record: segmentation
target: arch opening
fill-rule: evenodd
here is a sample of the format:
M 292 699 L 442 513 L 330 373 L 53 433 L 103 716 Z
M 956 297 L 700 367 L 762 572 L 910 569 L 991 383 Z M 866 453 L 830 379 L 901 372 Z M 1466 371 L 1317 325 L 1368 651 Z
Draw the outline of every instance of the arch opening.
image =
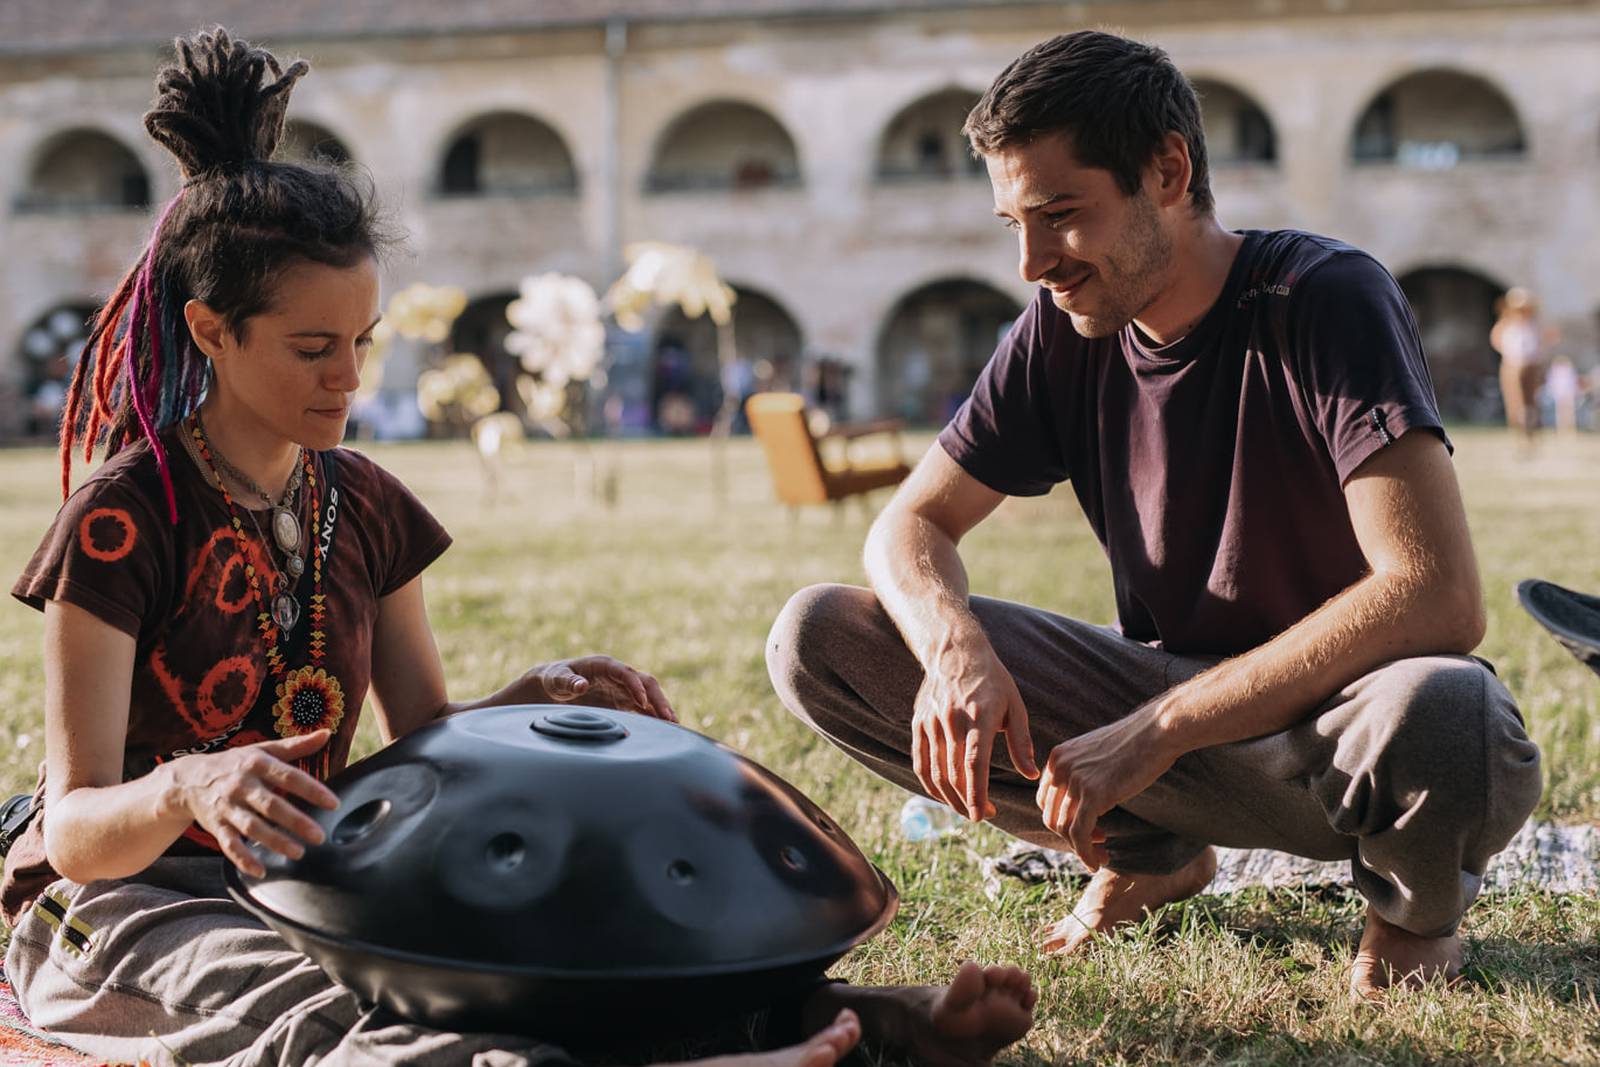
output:
M 903 296 L 890 314 L 880 335 L 877 357 L 877 389 L 879 410 L 905 418 L 913 426 L 943 426 L 968 396 L 982 369 L 1023 309 L 1012 297 L 983 282 L 959 278 L 931 282 Z
M 752 392 L 768 389 L 793 389 L 798 380 L 803 350 L 801 330 L 792 315 L 776 300 L 756 290 L 735 286 L 737 298 L 733 306 L 733 363 L 724 367 L 719 360 L 717 327 L 705 313 L 691 320 L 676 306 L 664 313 L 655 330 L 651 356 L 650 426 L 658 432 L 675 435 L 708 434 L 725 397 L 731 392 L 741 405 L 733 423 L 735 430 L 743 428 L 742 400 Z
M 797 187 L 801 182 L 798 153 L 791 135 L 774 116 L 759 108 L 742 102 L 722 101 L 699 105 L 674 121 L 660 141 L 646 179 L 647 192 L 736 191 Z
M 54 437 L 64 407 L 68 385 L 89 334 L 89 323 L 97 308 L 88 299 L 62 302 L 39 316 L 21 335 L 18 348 L 19 362 L 23 372 L 21 384 L 25 406 L 20 428 L 25 437 Z
M 500 409 L 525 415 L 525 407 L 516 383 L 523 370 L 520 359 L 506 349 L 506 341 L 513 328 L 506 314 L 507 306 L 519 296 L 514 290 L 493 293 L 471 300 L 452 324 L 448 343 L 452 352 L 473 354 L 483 363 L 500 396 Z
M 877 176 L 881 182 L 945 181 L 984 176 L 984 161 L 971 152 L 968 140 L 961 132 L 967 116 L 980 97 L 978 93 L 963 89 L 947 89 L 921 98 L 900 111 L 888 124 L 880 141 Z
M 1481 78 L 1453 71 L 1437 70 L 1407 75 L 1381 91 L 1361 114 L 1351 138 L 1351 158 L 1358 164 L 1392 164 L 1412 169 L 1445 170 L 1465 161 L 1520 158 L 1527 148 L 1522 126 L 1513 106 L 1500 90 Z
M 1504 410 L 1497 379 L 1499 358 L 1489 343 L 1489 333 L 1495 319 L 1495 305 L 1505 286 L 1475 271 L 1449 266 L 1415 268 L 1398 279 L 1415 317 L 1441 412 L 1446 418 L 1478 422 L 1500 421 Z
M 1208 161 L 1215 166 L 1276 163 L 1278 158 L 1276 132 L 1265 110 L 1243 92 L 1216 80 L 1201 78 L 1193 81 L 1194 89 L 1200 98 Z
M 300 162 L 318 161 L 335 165 L 340 165 L 350 162 L 353 157 L 347 146 L 332 132 L 320 124 L 308 121 L 289 119 L 286 124 L 284 135 L 277 152 L 277 157 L 285 161 Z
M 60 134 L 44 147 L 34 164 L 16 207 L 20 212 L 73 213 L 143 210 L 151 204 L 151 182 L 143 165 L 130 149 L 114 138 L 96 130 L 79 129 Z
M 454 136 L 446 148 L 440 167 L 438 186 L 441 195 L 448 197 L 499 196 L 525 197 L 574 195 L 579 187 L 571 153 L 559 134 L 547 124 L 526 115 L 502 112 L 476 118 Z

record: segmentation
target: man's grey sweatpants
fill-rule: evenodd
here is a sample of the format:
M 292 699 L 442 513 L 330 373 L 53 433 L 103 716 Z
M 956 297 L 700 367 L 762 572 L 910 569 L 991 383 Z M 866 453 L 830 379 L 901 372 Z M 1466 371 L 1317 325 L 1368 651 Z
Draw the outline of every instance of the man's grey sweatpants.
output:
M 1238 848 L 1270 848 L 1320 860 L 1349 860 L 1356 886 L 1383 919 L 1421 936 L 1451 934 L 1477 893 L 1488 858 L 1504 848 L 1536 804 L 1541 793 L 1540 756 L 1507 690 L 1481 660 L 1460 656 L 1428 656 L 1389 663 L 1344 687 L 1293 727 L 1271 735 L 1189 752 L 1153 785 L 1100 819 L 1113 870 L 1159 874 L 1180 868 L 1209 844 Z M 788 709 L 869 769 L 909 791 L 924 792 L 910 765 L 911 718 L 923 671 L 871 591 L 843 585 L 818 585 L 796 593 L 774 623 L 766 654 L 773 683 Z M 1057 743 L 1123 717 L 1145 701 L 1214 665 L 1215 659 L 1173 655 L 1096 626 L 1026 606 L 975 596 L 970 605 L 1023 696 L 1038 761 Z M 992 765 L 990 794 L 1000 829 L 1041 846 L 1066 849 L 1067 843 L 1042 825 L 1035 785 L 1013 769 L 997 743 Z

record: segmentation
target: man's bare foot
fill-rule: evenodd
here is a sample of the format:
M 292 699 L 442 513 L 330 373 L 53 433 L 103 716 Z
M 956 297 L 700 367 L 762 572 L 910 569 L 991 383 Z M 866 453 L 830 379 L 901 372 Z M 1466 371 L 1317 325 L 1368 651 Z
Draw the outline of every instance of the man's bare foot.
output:
M 663 1067 L 769 1067 L 832 1067 L 856 1046 L 861 1037 L 861 1023 L 853 1011 L 844 1008 L 838 1012 L 831 1023 L 799 1044 L 768 1052 L 705 1059 Z
M 949 986 L 855 987 L 838 983 L 819 990 L 806 1012 L 836 1011 L 841 1004 L 854 1009 L 860 1017 L 864 1041 L 899 1052 L 923 1067 L 984 1067 L 998 1052 L 1024 1036 L 1031 1027 L 1037 995 L 1026 972 L 1015 966 L 982 966 L 970 961 L 963 963 Z
M 1041 951 L 1048 955 L 1067 955 L 1079 949 L 1094 936 L 1124 924 L 1141 920 L 1146 913 L 1167 904 L 1196 895 L 1213 879 L 1217 869 L 1216 849 L 1208 847 L 1183 867 L 1168 874 L 1122 873 L 1103 867 L 1093 875 L 1070 915 L 1041 929 Z
M 1442 977 L 1447 981 L 1454 981 L 1460 974 L 1462 959 L 1461 943 L 1457 934 L 1436 938 L 1420 937 L 1384 920 L 1369 906 L 1362 938 L 1351 970 L 1350 989 L 1353 999 L 1374 1000 L 1382 997 L 1385 990 L 1395 985 L 1416 989 L 1434 978 Z

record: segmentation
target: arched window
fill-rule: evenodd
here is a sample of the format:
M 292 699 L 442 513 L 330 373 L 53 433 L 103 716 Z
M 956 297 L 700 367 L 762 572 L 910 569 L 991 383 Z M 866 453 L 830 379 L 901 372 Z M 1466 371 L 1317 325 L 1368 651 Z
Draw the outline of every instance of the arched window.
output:
M 1277 161 L 1276 133 L 1267 114 L 1254 100 L 1239 90 L 1219 81 L 1201 78 L 1192 82 L 1201 103 L 1208 161 L 1213 165 L 1272 163 Z
M 444 196 L 516 196 L 569 195 L 576 192 L 578 184 L 572 157 L 560 135 L 550 126 L 532 117 L 511 113 L 496 113 L 479 117 L 465 126 L 448 144 L 441 165 L 438 188 Z
M 1522 125 L 1511 103 L 1500 90 L 1482 78 L 1454 71 L 1434 70 L 1411 74 L 1393 83 L 1379 93 L 1360 116 L 1352 136 L 1351 153 L 1356 163 L 1390 163 L 1418 169 L 1447 169 L 1463 161 L 1523 156 L 1526 145 Z
M 1446 417 L 1476 421 L 1498 421 L 1503 411 L 1497 380 L 1498 357 L 1487 341 L 1495 318 L 1495 302 L 1504 291 L 1504 286 L 1478 272 L 1449 266 L 1415 268 L 1398 279 L 1415 315 L 1441 411 Z
M 353 157 L 342 141 L 328 129 L 317 123 L 290 119 L 286 124 L 285 132 L 277 153 L 279 158 L 291 161 L 302 161 L 319 160 L 334 164 L 348 163 Z
M 762 292 L 735 286 L 737 298 L 733 306 L 733 344 L 736 361 L 726 368 L 719 361 L 717 328 L 707 314 L 691 320 L 675 307 L 665 313 L 656 329 L 653 349 L 650 394 L 651 425 L 660 432 L 675 434 L 708 433 L 728 389 L 737 393 L 740 400 L 758 388 L 796 388 L 802 351 L 802 336 L 796 321 L 782 305 Z
M 935 426 L 944 424 L 970 392 L 975 380 L 1022 308 L 1008 295 L 984 283 L 968 279 L 948 279 L 925 284 L 900 299 L 880 333 L 878 349 L 878 398 L 880 411 L 901 416 L 913 424 Z
M 135 154 L 114 138 L 97 130 L 80 129 L 58 134 L 42 147 L 31 169 L 27 183 L 17 205 L 19 210 L 42 212 L 83 212 L 139 210 L 149 207 L 151 192 L 149 177 Z
M 659 142 L 647 179 L 648 192 L 668 192 L 702 190 L 750 190 L 798 185 L 801 179 L 796 146 L 786 129 L 766 111 L 745 103 L 724 101 L 701 105 L 680 116 L 667 129 Z
M 981 95 L 966 89 L 947 89 L 921 98 L 900 111 L 887 125 L 880 144 L 877 172 L 879 180 L 887 182 L 945 180 L 984 175 L 984 162 L 971 152 L 968 140 L 961 132 L 967 116 Z
M 27 436 L 42 437 L 53 435 L 63 408 L 69 381 L 80 356 L 89 331 L 89 322 L 96 309 L 88 300 L 62 302 L 37 318 L 21 337 L 19 346 L 20 364 L 24 371 L 22 384 L 26 406 L 23 419 L 23 431 Z

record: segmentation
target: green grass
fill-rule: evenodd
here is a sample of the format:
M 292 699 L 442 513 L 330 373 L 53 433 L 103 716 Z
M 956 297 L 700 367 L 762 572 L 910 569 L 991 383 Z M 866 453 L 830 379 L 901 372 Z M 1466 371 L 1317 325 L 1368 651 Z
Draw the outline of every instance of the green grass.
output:
M 791 591 L 811 582 L 860 580 L 859 550 L 870 515 L 860 504 L 791 516 L 773 504 L 760 456 L 748 441 L 729 445 L 727 496 L 720 504 L 711 491 L 711 449 L 705 442 L 598 445 L 589 452 L 616 466 L 620 499 L 610 510 L 575 490 L 576 447 L 539 444 L 507 457 L 501 498 L 488 504 L 467 446 L 435 444 L 371 449 L 433 508 L 456 536 L 456 545 L 428 574 L 426 592 L 454 696 L 490 691 L 530 662 L 589 651 L 608 651 L 659 674 L 685 721 L 777 769 L 834 814 L 902 890 L 903 911 L 888 931 L 847 958 L 836 972 L 857 982 L 924 981 L 949 974 L 963 957 L 1022 962 L 1043 989 L 1038 1026 L 1011 1059 L 1024 1063 L 1457 1063 L 1600 1062 L 1600 901 L 1534 892 L 1480 900 L 1466 922 L 1470 980 L 1463 989 L 1401 995 L 1383 1012 L 1348 1005 L 1342 987 L 1362 911 L 1359 899 L 1347 893 L 1261 891 L 1190 901 L 1070 962 L 1042 961 L 1029 944 L 1033 927 L 1069 908 L 1075 889 L 1008 883 L 994 902 L 983 895 L 976 860 L 1003 847 L 1004 836 L 985 826 L 930 846 L 901 843 L 894 828 L 901 795 L 849 762 L 784 713 L 769 688 L 761 655 L 767 628 Z M 1485 580 L 1490 626 L 1483 649 L 1518 697 L 1545 755 L 1547 788 L 1540 817 L 1593 823 L 1600 814 L 1600 685 L 1519 610 L 1512 591 L 1517 579 L 1537 575 L 1582 589 L 1600 589 L 1600 438 L 1545 442 L 1534 459 L 1520 459 L 1502 432 L 1461 430 L 1457 455 Z M 1009 502 L 963 546 L 975 590 L 1101 621 L 1113 611 L 1107 567 L 1066 486 L 1043 500 Z M 13 603 L 0 617 L 0 789 L 26 789 L 42 756 L 39 616 Z M 54 458 L 41 451 L 0 452 L 0 572 L 10 580 L 25 562 L 54 510 Z M 360 751 L 377 743 L 368 722 Z

